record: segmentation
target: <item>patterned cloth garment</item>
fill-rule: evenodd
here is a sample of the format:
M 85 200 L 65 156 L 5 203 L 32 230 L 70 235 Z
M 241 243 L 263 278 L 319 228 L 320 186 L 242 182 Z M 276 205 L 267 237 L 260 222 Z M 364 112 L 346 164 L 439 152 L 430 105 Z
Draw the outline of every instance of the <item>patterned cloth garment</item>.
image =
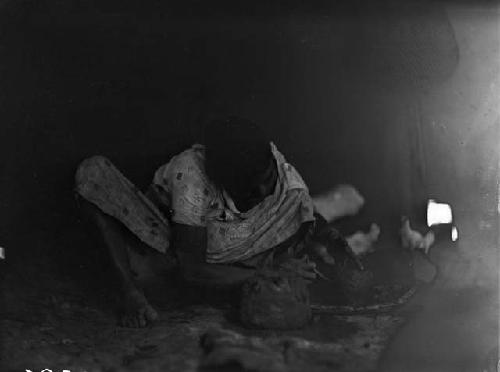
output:
M 171 210 L 171 221 L 192 226 L 206 227 L 207 231 L 207 243 L 206 262 L 211 263 L 231 263 L 244 261 L 256 256 L 283 242 L 294 235 L 304 223 L 314 221 L 312 201 L 307 187 L 299 174 L 277 149 L 272 142 L 270 145 L 277 165 L 278 177 L 274 192 L 247 212 L 239 212 L 230 196 L 225 192 L 217 189 L 207 177 L 204 166 L 205 160 L 205 153 L 203 145 L 196 145 L 174 157 L 166 164 L 157 170 L 151 187 L 161 204 Z M 98 206 L 102 210 L 120 220 L 145 243 L 163 253 L 169 248 L 171 235 L 169 222 L 156 206 L 129 181 L 104 157 L 94 157 L 83 161 L 77 172 L 76 190 L 81 196 Z
M 204 146 L 196 145 L 175 157 L 171 161 L 156 172 L 154 179 L 154 189 L 162 196 L 170 195 L 171 208 L 174 210 L 172 218 L 174 222 L 207 228 L 207 245 L 206 260 L 210 263 L 230 263 L 242 261 L 268 250 L 289 238 L 298 231 L 302 223 L 314 221 L 313 206 L 307 186 L 296 170 L 277 149 L 272 142 L 270 145 L 277 165 L 278 177 L 274 192 L 247 212 L 239 212 L 230 196 L 225 191 L 219 191 L 207 177 L 204 167 Z

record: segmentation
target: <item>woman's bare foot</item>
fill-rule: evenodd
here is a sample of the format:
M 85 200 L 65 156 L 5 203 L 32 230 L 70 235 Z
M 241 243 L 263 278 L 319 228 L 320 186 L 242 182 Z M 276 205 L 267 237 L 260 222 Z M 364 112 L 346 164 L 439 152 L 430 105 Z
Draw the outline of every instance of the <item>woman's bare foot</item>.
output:
M 124 312 L 121 318 L 121 325 L 125 327 L 138 328 L 145 327 L 153 322 L 158 318 L 158 314 L 155 309 L 151 306 L 142 292 L 137 289 L 133 289 L 126 292 L 124 296 Z

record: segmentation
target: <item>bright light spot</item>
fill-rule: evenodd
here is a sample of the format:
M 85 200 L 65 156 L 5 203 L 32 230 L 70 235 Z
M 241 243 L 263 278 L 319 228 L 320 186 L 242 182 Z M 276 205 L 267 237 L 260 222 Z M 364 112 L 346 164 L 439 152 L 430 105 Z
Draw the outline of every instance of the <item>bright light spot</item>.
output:
M 456 241 L 458 238 L 458 231 L 456 227 L 454 226 L 453 225 L 451 233 L 451 237 L 452 241 Z
M 450 205 L 443 203 L 438 203 L 431 199 L 428 201 L 427 214 L 427 223 L 429 227 L 434 225 L 452 223 L 452 211 Z
M 5 259 L 5 249 L 1 247 L 0 248 L 0 259 Z

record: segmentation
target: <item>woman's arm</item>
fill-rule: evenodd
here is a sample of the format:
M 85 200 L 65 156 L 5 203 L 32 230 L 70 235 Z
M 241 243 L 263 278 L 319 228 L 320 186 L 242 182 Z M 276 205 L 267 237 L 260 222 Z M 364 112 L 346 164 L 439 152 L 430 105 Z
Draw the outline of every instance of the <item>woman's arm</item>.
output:
M 232 288 L 242 284 L 245 280 L 254 275 L 255 270 L 231 265 L 206 263 L 205 257 L 207 240 L 207 233 L 205 228 L 180 224 L 174 224 L 173 228 L 174 238 L 174 246 L 181 268 L 185 280 L 195 285 L 223 288 Z
M 353 261 L 359 270 L 364 270 L 364 267 L 360 259 L 354 253 L 343 235 L 336 229 L 328 224 L 325 218 L 319 213 L 315 212 L 314 215 L 316 219 L 315 223 L 315 227 L 312 239 L 320 244 L 315 247 L 316 253 L 318 255 L 327 263 L 333 258 L 332 263 L 346 256 L 349 259 Z
M 319 213 L 325 218 L 327 222 L 331 222 L 343 217 L 355 215 L 364 204 L 364 199 L 360 193 L 351 185 L 340 185 L 321 195 L 315 196 L 312 198 L 313 200 L 315 212 Z

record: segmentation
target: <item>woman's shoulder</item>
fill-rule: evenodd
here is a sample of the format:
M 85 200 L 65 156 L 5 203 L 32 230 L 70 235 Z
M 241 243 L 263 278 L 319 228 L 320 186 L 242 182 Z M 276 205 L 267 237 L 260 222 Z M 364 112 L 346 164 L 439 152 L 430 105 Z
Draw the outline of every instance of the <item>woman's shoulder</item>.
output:
M 206 178 L 205 173 L 205 150 L 203 145 L 196 144 L 191 147 L 174 156 L 165 164 L 158 168 L 155 174 L 155 179 L 163 179 L 170 180 L 176 177 L 181 177 L 184 175 L 189 175 L 202 178 Z
M 169 163 L 175 166 L 183 166 L 181 165 L 195 166 L 199 168 L 204 168 L 205 156 L 205 146 L 198 144 L 194 144 L 193 146 L 185 150 L 172 158 Z

